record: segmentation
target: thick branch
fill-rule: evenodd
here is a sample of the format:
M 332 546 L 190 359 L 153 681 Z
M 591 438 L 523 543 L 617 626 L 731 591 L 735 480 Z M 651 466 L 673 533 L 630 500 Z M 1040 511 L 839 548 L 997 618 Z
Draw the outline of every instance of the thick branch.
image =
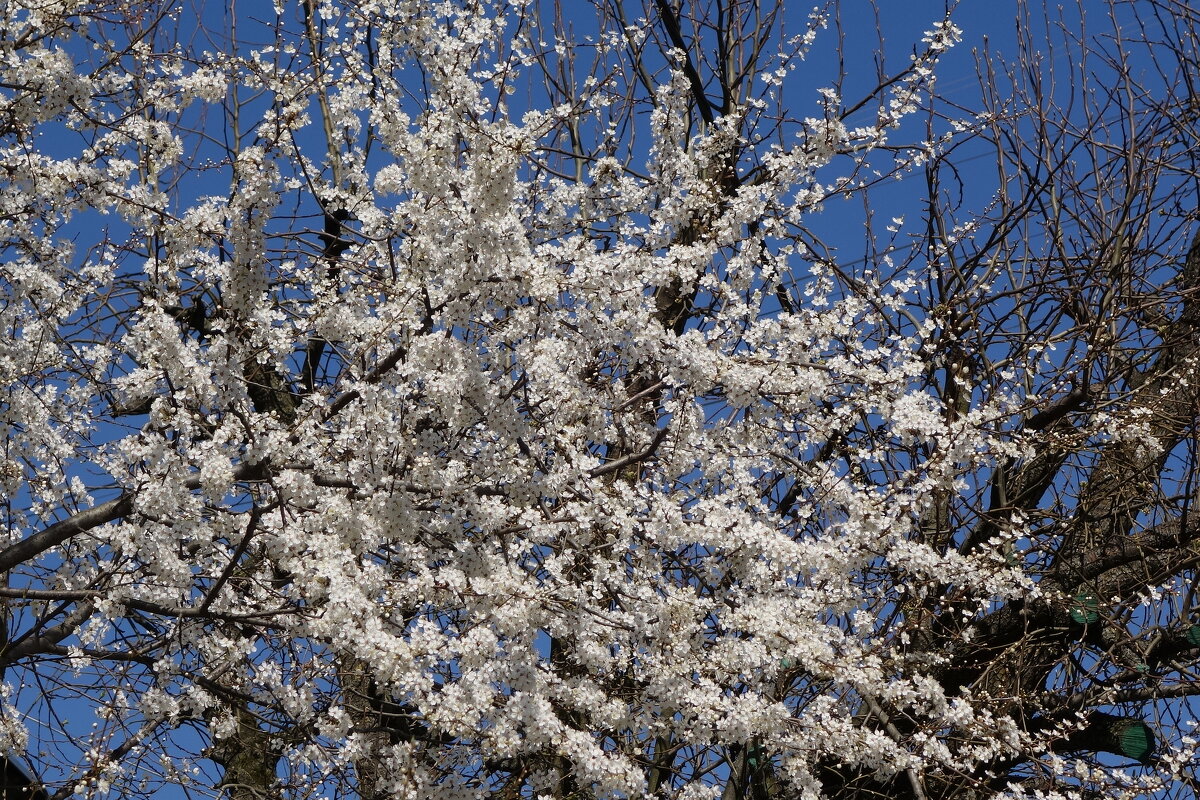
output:
M 128 490 L 119 497 L 89 509 L 75 513 L 70 517 L 52 525 L 0 551 L 0 572 L 6 572 L 62 544 L 74 536 L 129 515 L 133 513 L 136 490 Z M 267 476 L 266 466 L 261 464 L 241 465 L 234 472 L 234 481 L 261 480 Z M 183 485 L 191 491 L 200 488 L 200 477 L 196 476 L 186 480 Z

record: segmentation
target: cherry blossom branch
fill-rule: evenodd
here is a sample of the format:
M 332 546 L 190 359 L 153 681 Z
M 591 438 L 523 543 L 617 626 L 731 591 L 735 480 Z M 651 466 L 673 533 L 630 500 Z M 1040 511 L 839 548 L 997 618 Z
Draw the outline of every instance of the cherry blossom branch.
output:
M 602 476 L 622 469 L 627 466 L 644 461 L 653 456 L 657 449 L 669 434 L 669 428 L 665 427 L 659 430 L 651 444 L 644 450 L 639 453 L 634 453 L 593 469 L 589 471 L 588 475 L 593 478 Z
M 130 515 L 135 511 L 134 500 L 138 490 L 127 490 L 119 497 L 75 514 L 36 533 L 0 551 L 0 572 L 5 572 L 61 544 L 76 535 Z M 234 481 L 264 480 L 268 473 L 265 464 L 244 464 L 234 470 Z M 193 491 L 201 487 L 201 480 L 198 475 L 184 480 L 184 486 Z

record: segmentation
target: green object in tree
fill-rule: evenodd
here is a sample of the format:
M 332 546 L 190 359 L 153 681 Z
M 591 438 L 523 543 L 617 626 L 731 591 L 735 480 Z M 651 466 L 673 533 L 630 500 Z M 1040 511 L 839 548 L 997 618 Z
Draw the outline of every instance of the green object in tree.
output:
M 747 753 L 747 765 L 751 770 L 755 770 L 759 769 L 762 763 L 764 754 L 764 749 L 760 742 L 755 742 L 749 746 Z
M 1130 719 L 1124 722 L 1117 730 L 1119 744 L 1121 753 L 1133 759 L 1143 762 L 1149 759 L 1155 748 L 1155 739 L 1153 731 L 1147 724 L 1139 720 Z
M 1082 593 L 1075 596 L 1074 601 L 1069 611 L 1070 617 L 1075 623 L 1083 625 L 1095 623 L 1099 620 L 1098 600 L 1094 594 L 1088 593 Z
M 1200 646 L 1200 624 L 1194 624 L 1189 627 L 1186 633 L 1186 641 L 1193 646 Z
M 1126 717 L 1104 712 L 1096 711 L 1089 715 L 1087 727 L 1070 737 L 1067 749 L 1083 749 L 1116 754 L 1144 763 L 1150 763 L 1156 746 L 1155 734 L 1151 727 L 1143 720 L 1135 717 Z

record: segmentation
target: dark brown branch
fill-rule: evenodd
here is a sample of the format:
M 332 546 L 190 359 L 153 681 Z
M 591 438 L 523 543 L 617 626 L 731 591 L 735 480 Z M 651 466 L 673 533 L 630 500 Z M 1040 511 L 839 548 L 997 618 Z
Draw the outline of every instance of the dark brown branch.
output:
M 688 80 L 698 109 L 705 123 L 710 124 L 714 121 L 715 117 L 711 103 L 706 97 L 703 82 L 691 58 L 687 44 L 683 37 L 678 19 L 666 0 L 656 0 L 656 5 L 665 28 L 673 46 L 681 52 L 683 61 L 682 68 Z
M 6 572 L 27 561 L 63 543 L 74 536 L 129 515 L 133 513 L 136 490 L 128 490 L 119 497 L 89 509 L 75 513 L 70 517 L 52 525 L 0 551 L 0 572 Z M 241 465 L 234 472 L 234 481 L 264 480 L 268 473 L 264 464 Z M 200 487 L 200 478 L 196 476 L 185 480 L 184 487 L 194 491 Z
M 75 633 L 83 623 L 90 618 L 95 608 L 94 601 L 88 600 L 82 603 L 59 624 L 42 632 L 41 634 L 18 641 L 5 649 L 2 656 L 4 663 L 12 663 L 28 656 L 45 651 Z
M 669 428 L 665 427 L 660 429 L 651 444 L 643 452 L 631 454 L 595 468 L 588 472 L 589 477 L 599 477 L 622 469 L 627 466 L 644 461 L 652 457 L 669 433 Z

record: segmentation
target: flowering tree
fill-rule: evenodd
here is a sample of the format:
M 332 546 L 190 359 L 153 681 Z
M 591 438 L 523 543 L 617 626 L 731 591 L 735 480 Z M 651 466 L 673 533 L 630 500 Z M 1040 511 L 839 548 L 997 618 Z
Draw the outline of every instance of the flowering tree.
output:
M 1010 60 L 985 52 L 975 107 L 938 98 L 935 68 L 963 31 L 935 15 L 896 67 L 878 43 L 870 80 L 828 54 L 854 55 L 836 5 L 797 19 L 775 3 L 603 0 L 593 3 L 280 0 L 269 18 L 154 3 L 13 2 L 0 10 L 0 287 L 4 515 L 3 743 L 12 796 L 227 794 L 232 797 L 863 798 L 1076 797 L 1190 793 L 1200 635 L 1192 586 L 1200 535 L 1191 519 L 1200 324 L 1200 246 L 1189 247 L 1196 210 L 1196 13 L 1171 0 L 1107 7 L 1104 35 L 1049 34 L 1028 16 Z M 1067 50 L 1078 104 L 1052 84 L 1055 47 Z M 991 182 L 957 183 L 981 153 L 999 166 Z M 809 96 L 794 81 L 836 63 Z M 844 198 L 866 211 L 852 242 Z M 22 790 L 18 760 L 39 777 Z

